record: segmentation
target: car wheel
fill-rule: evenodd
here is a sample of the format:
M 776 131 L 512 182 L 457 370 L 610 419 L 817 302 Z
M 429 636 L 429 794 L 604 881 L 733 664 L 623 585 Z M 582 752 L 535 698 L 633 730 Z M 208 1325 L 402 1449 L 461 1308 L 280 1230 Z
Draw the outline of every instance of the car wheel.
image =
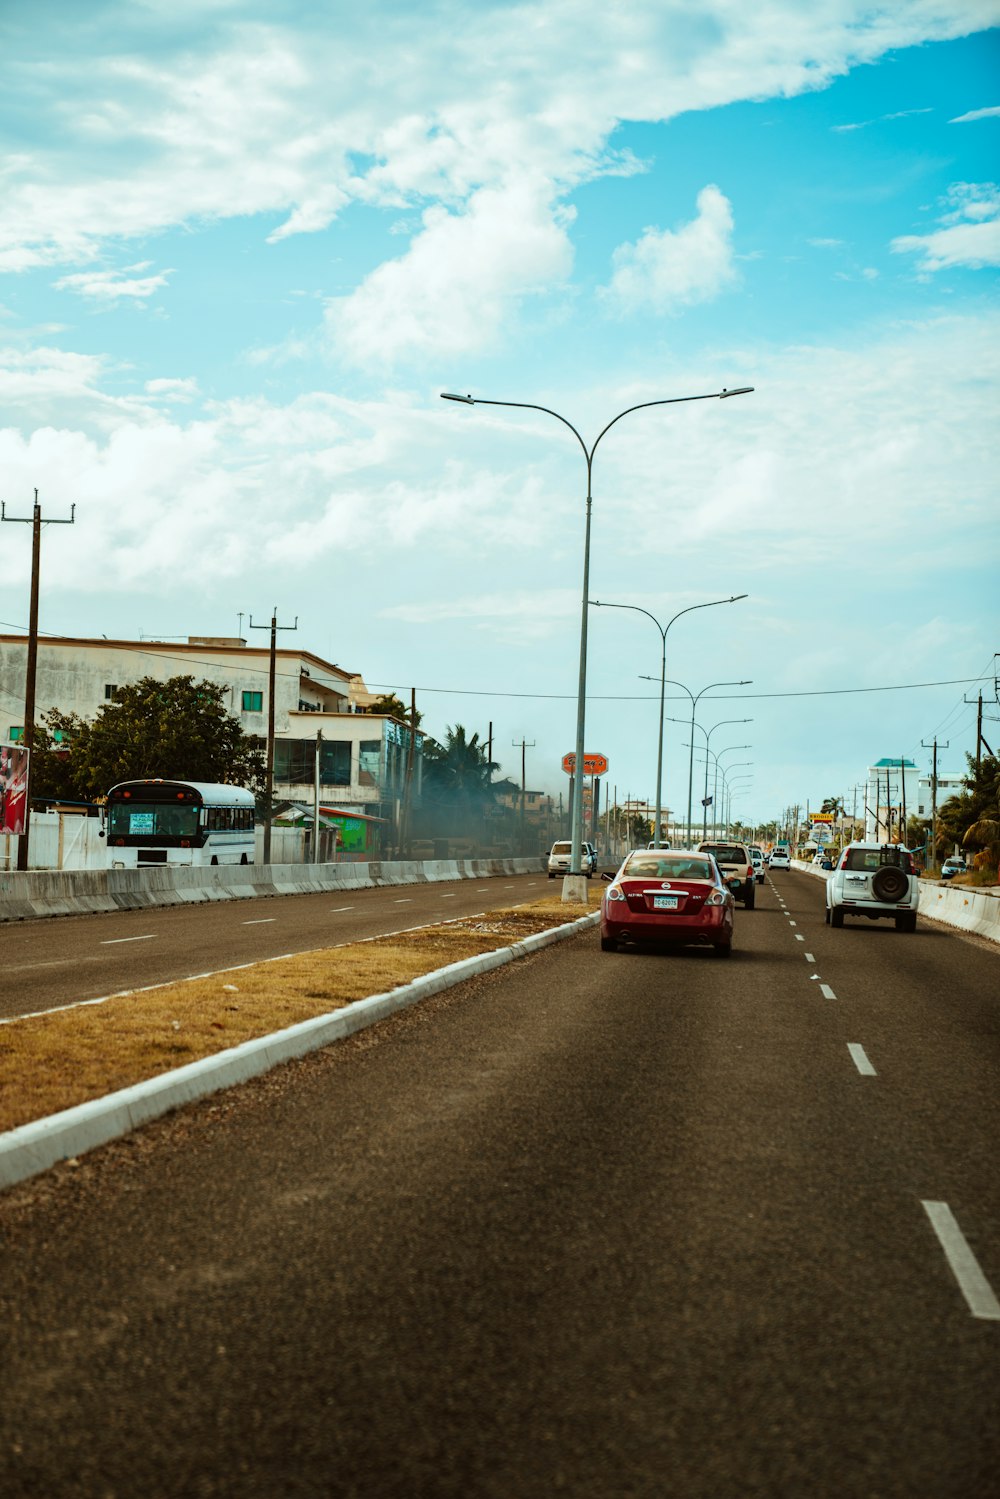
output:
M 755 887 L 752 885 L 748 886 L 743 902 L 745 909 L 754 909 L 755 905 Z
M 600 946 L 602 951 L 607 952 L 612 952 L 617 950 L 617 940 L 611 937 L 606 937 L 602 935 L 600 939 Z
M 830 913 L 830 924 L 835 928 L 842 928 L 844 924 L 844 913 L 842 909 L 835 909 Z
M 894 924 L 897 931 L 908 932 L 914 932 L 916 929 L 916 913 L 901 913 L 894 918 Z
M 732 944 L 730 943 L 716 944 L 714 948 L 715 957 L 722 959 L 727 959 L 731 957 L 732 953 Z
M 550 880 L 555 878 L 555 875 L 551 872 L 549 872 L 548 877 Z
M 829 925 L 831 920 L 831 915 L 829 907 L 825 908 L 824 918 L 825 924 Z
M 872 879 L 872 893 L 878 900 L 889 903 L 899 902 L 907 893 L 909 888 L 908 876 L 900 869 L 891 865 L 884 865 L 877 870 Z

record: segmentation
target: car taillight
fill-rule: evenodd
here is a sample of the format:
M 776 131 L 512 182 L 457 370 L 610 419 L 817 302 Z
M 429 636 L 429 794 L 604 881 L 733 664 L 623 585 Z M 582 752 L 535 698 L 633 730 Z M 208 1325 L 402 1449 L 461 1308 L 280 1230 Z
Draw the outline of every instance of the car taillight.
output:
M 705 904 L 715 906 L 726 904 L 726 896 L 721 890 L 713 890 L 706 899 Z
M 621 888 L 615 885 L 611 885 L 606 892 L 608 900 L 622 900 L 626 899 L 625 895 Z

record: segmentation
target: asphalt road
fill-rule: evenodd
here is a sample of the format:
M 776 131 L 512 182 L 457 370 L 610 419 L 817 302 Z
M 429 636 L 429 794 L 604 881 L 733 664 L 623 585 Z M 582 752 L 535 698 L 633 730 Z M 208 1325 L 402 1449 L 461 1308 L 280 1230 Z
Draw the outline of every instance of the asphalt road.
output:
M 3 958 L 0 968 L 0 1018 L 30 1014 L 79 1001 L 273 957 L 375 937 L 488 909 L 537 899 L 558 890 L 542 873 L 457 881 L 213 902 L 7 924 L 0 928 Z
M 0 1346 L 4 1347 L 0 1487 L 5 1496 L 272 1496 L 648 1499 L 992 1497 L 1000 1470 L 1000 1325 L 971 1281 L 963 1293 L 924 1203 L 945 1204 L 992 1293 L 1000 1291 L 999 955 L 939 928 L 903 935 L 884 925 L 825 928 L 822 883 L 793 872 L 771 876 L 754 912 L 738 911 L 735 955 L 600 953 L 594 932 L 433 999 L 377 1028 L 14 1189 L 0 1200 Z

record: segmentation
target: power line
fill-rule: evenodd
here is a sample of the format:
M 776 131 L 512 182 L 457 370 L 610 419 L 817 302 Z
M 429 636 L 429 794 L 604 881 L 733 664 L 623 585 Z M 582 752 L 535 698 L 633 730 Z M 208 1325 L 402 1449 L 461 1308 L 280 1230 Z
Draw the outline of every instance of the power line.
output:
M 975 678 L 836 689 L 820 689 L 792 692 L 781 692 L 714 696 L 706 701 L 718 702 L 811 697 L 889 692 L 935 688 L 956 685 L 970 685 L 983 681 L 982 677 Z M 461 689 L 421 686 L 418 690 L 431 694 L 558 701 L 576 701 L 576 694 L 522 693 L 477 689 Z M 647 695 L 623 695 L 590 693 L 587 699 L 591 701 L 627 702 L 658 702 L 660 698 Z M 367 683 L 369 689 L 386 692 L 403 690 L 402 684 Z M 668 696 L 668 701 L 686 701 Z

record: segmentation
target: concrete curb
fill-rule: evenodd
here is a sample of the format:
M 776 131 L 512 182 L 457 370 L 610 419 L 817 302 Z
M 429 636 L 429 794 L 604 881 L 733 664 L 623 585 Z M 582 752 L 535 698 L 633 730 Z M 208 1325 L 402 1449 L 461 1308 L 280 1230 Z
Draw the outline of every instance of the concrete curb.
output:
M 918 916 L 976 935 L 1000 944 L 1000 896 L 987 889 L 957 886 L 934 880 L 920 879 L 919 884 L 919 897 Z M 801 861 L 793 861 L 793 867 L 800 871 L 827 880 L 829 872 Z
M 77 1157 L 182 1105 L 258 1076 L 281 1064 L 346 1037 L 436 993 L 598 925 L 601 913 L 596 911 L 565 925 L 544 931 L 509 947 L 451 964 L 396 989 L 355 1002 L 338 1011 L 302 1022 L 265 1037 L 257 1038 L 118 1092 L 0 1134 L 0 1190 L 40 1173 L 61 1160 Z
M 181 866 L 118 870 L 0 872 L 0 922 L 225 900 L 313 893 L 351 888 L 368 888 L 540 872 L 544 868 L 541 857 L 341 863 L 311 865 Z

